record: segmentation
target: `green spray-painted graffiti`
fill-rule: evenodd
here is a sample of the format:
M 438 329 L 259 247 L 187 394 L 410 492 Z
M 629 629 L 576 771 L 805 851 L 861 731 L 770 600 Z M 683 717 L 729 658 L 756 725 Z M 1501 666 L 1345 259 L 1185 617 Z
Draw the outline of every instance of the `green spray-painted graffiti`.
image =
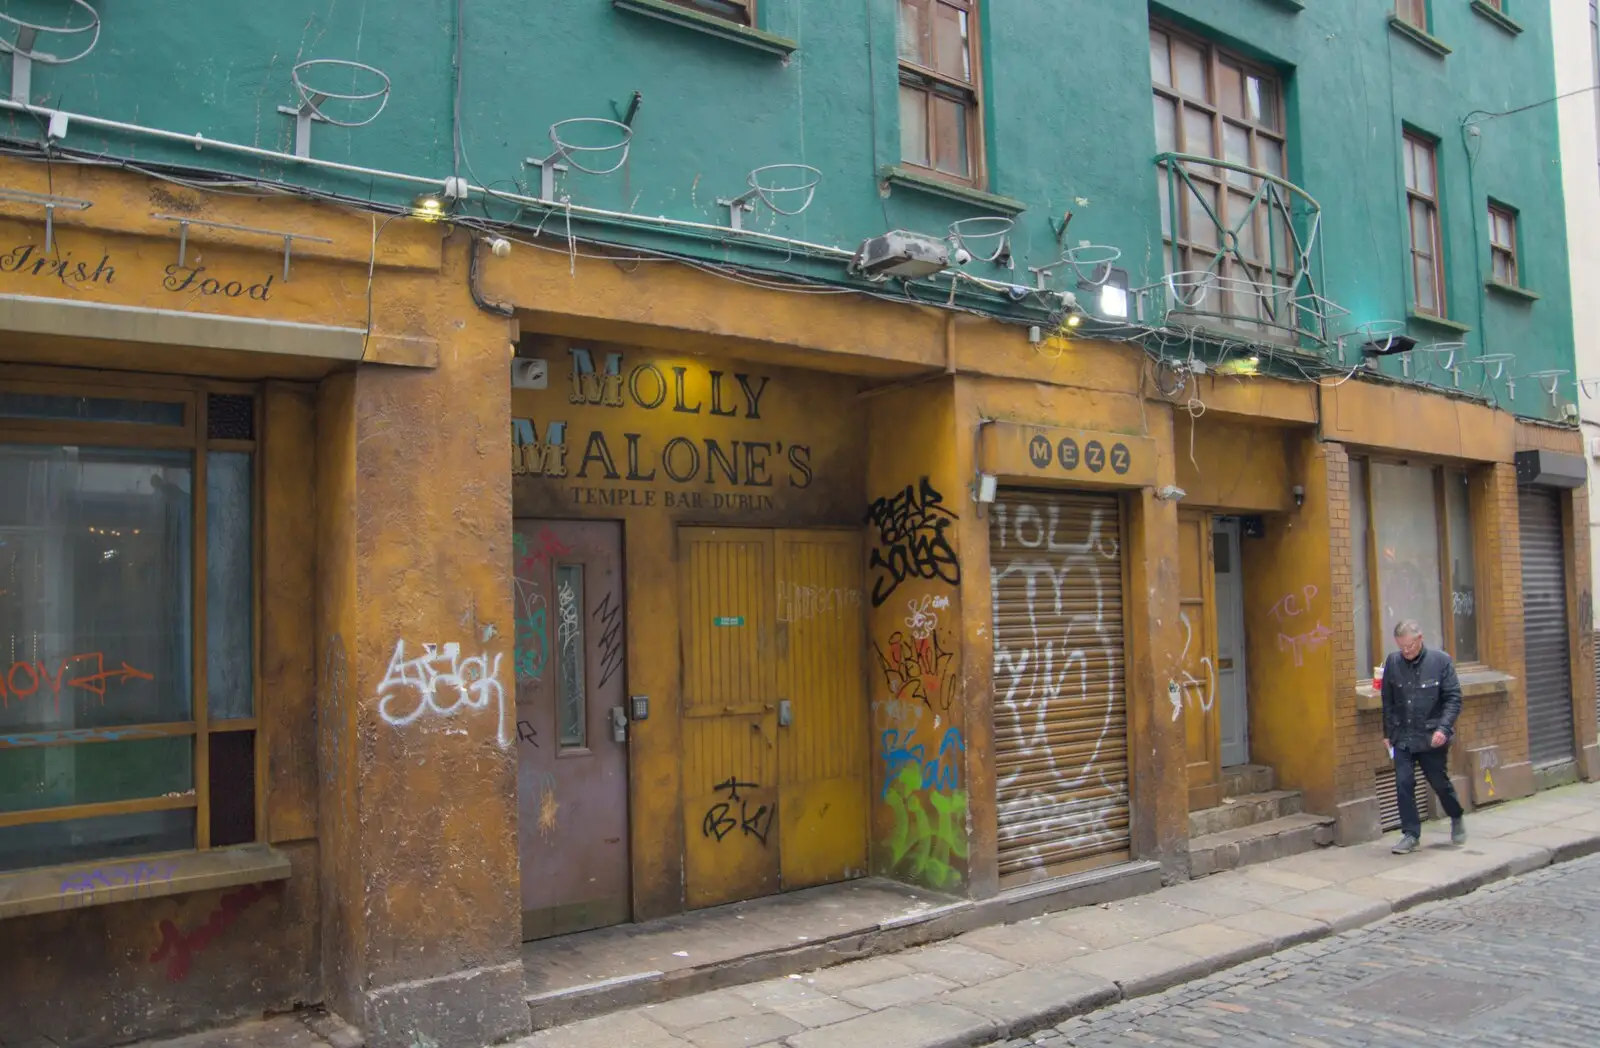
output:
M 881 842 L 884 866 L 888 871 L 913 883 L 937 890 L 958 886 L 965 878 L 965 861 L 968 855 L 966 832 L 968 797 L 964 789 L 945 791 L 923 788 L 922 768 L 905 764 L 891 782 L 884 801 L 894 815 L 894 826 Z

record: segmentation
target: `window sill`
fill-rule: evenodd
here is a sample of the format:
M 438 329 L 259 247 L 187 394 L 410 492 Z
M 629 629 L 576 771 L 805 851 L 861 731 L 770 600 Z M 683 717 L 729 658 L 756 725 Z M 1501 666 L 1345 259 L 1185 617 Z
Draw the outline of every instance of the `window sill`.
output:
M 1497 281 L 1492 280 L 1484 282 L 1487 290 L 1506 296 L 1519 299 L 1525 302 L 1537 302 L 1543 297 L 1536 292 L 1520 286 L 1507 284 Z
M 1268 2 L 1280 7 L 1287 8 L 1294 12 L 1304 11 L 1306 7 L 1304 0 L 1268 0 Z
M 1465 334 L 1472 330 L 1471 326 L 1448 318 L 1420 312 L 1413 310 L 1408 312 L 1408 320 L 1448 330 L 1458 334 Z
M 635 14 L 660 20 L 757 50 L 787 58 L 800 47 L 797 41 L 735 23 L 660 0 L 612 0 L 614 8 Z
M 1517 679 L 1504 673 L 1490 669 L 1462 671 L 1458 673 L 1464 699 L 1495 697 L 1509 694 L 1509 686 Z M 1373 687 L 1372 680 L 1359 682 L 1355 690 L 1357 710 L 1380 710 L 1382 706 L 1381 694 Z
M 964 203 L 984 207 L 993 213 L 1010 217 L 1022 213 L 1028 207 L 1024 202 L 969 187 L 948 183 L 899 166 L 886 166 L 880 170 L 880 178 L 887 184 L 942 197 Z
M 1521 34 L 1524 30 L 1522 25 L 1503 12 L 1482 0 L 1472 0 L 1471 7 L 1476 13 L 1485 18 L 1513 36 Z
M 86 862 L 0 873 L 0 919 L 89 907 L 288 879 L 291 873 L 289 856 L 263 843 L 230 848 Z
M 1451 54 L 1453 49 L 1442 41 L 1421 29 L 1407 22 L 1392 13 L 1388 18 L 1390 30 L 1405 37 L 1436 56 L 1442 58 Z

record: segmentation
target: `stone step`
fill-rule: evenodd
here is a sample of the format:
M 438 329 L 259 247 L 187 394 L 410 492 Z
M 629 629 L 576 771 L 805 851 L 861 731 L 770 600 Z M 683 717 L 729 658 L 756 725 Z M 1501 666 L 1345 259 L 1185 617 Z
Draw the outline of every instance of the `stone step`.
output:
M 1270 792 L 1276 788 L 1275 773 L 1271 767 L 1263 765 L 1245 764 L 1222 768 L 1223 796 L 1237 796 L 1250 793 Z
M 1198 878 L 1248 865 L 1286 857 L 1330 845 L 1334 842 L 1334 818 L 1308 814 L 1292 814 L 1266 822 L 1192 838 L 1190 842 L 1191 878 Z
M 1225 797 L 1222 804 L 1216 807 L 1194 811 L 1189 814 L 1189 835 L 1193 838 L 1263 823 L 1286 816 L 1300 813 L 1303 809 L 1300 791 L 1276 790 Z

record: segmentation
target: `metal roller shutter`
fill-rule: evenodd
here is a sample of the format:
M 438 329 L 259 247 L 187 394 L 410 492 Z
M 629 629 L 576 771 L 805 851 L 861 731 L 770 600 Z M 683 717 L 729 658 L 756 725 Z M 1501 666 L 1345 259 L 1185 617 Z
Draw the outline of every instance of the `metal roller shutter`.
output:
M 1120 509 L 1117 497 L 1005 489 L 990 509 L 991 571 L 994 632 L 994 740 L 997 783 L 999 874 L 1004 885 L 1125 859 L 1129 849 L 1129 783 Z
M 1524 613 L 1526 688 L 1530 759 L 1536 766 L 1560 763 L 1574 759 L 1574 732 L 1566 586 L 1560 494 L 1540 488 L 1524 488 L 1518 493 Z

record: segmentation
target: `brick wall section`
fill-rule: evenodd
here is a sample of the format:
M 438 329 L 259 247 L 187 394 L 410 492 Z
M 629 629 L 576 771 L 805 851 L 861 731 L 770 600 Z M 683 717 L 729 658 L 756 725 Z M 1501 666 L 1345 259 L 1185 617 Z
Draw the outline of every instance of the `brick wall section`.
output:
M 1343 444 L 1329 443 L 1323 445 L 1327 473 L 1330 553 L 1332 588 L 1330 603 L 1335 632 L 1331 642 L 1334 679 L 1334 712 L 1337 752 L 1335 778 L 1337 796 L 1340 803 L 1371 792 L 1371 772 L 1363 774 L 1369 754 L 1361 752 L 1372 725 L 1380 719 L 1377 714 L 1356 709 L 1356 682 L 1363 675 L 1356 663 L 1354 608 L 1354 578 L 1358 567 L 1354 564 L 1353 549 L 1349 456 Z
M 1523 626 L 1516 477 L 1512 464 L 1495 464 L 1472 471 L 1472 511 L 1476 552 L 1480 661 L 1517 678 L 1505 694 L 1466 698 L 1452 752 L 1452 771 L 1460 776 L 1468 773 L 1467 750 L 1495 744 L 1503 765 L 1527 760 L 1526 724 L 1523 687 Z M 1342 445 L 1328 444 L 1333 580 L 1333 616 L 1340 625 L 1334 638 L 1335 711 L 1338 745 L 1337 789 L 1341 803 L 1374 794 L 1375 774 L 1391 766 L 1382 742 L 1382 719 L 1379 710 L 1357 710 L 1355 687 L 1371 670 L 1355 665 L 1354 572 L 1366 567 L 1352 563 L 1348 454 Z M 1386 640 L 1388 623 L 1381 623 Z

